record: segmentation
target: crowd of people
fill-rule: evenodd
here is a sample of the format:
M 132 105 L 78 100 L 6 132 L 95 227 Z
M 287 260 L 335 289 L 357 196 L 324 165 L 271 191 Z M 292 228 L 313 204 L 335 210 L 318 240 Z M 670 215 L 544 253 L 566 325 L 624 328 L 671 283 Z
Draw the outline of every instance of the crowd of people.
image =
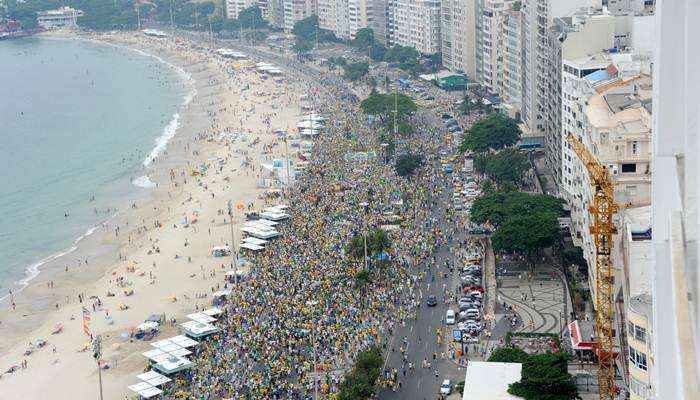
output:
M 431 212 L 442 194 L 439 149 L 445 143 L 431 128 L 406 138 L 396 151 L 409 151 L 424 155 L 424 166 L 410 179 L 397 177 L 389 157 L 384 157 L 376 126 L 370 126 L 355 97 L 334 80 L 319 86 L 308 80 L 310 98 L 316 111 L 328 117 L 327 128 L 315 144 L 311 163 L 283 200 L 290 205 L 291 219 L 280 229 L 282 236 L 269 244 L 265 251 L 248 257 L 252 265 L 249 275 L 241 282 L 233 285 L 224 314 L 219 320 L 220 332 L 201 344 L 192 371 L 177 382 L 174 392 L 200 399 L 228 398 L 265 399 L 308 399 L 314 394 L 333 396 L 343 375 L 358 352 L 371 346 L 385 349 L 395 327 L 413 317 L 420 302 L 417 286 L 426 273 L 418 268 L 428 263 L 436 247 L 447 242 L 450 232 L 444 232 Z M 359 285 L 354 276 L 365 266 L 363 260 L 355 258 L 346 250 L 353 236 L 383 225 L 387 214 L 399 215 L 401 221 L 392 235 L 388 261 L 373 259 L 370 266 L 371 279 L 367 285 Z M 346 162 L 346 153 L 375 151 L 379 155 Z M 414 122 L 427 127 L 426 122 L 414 116 Z

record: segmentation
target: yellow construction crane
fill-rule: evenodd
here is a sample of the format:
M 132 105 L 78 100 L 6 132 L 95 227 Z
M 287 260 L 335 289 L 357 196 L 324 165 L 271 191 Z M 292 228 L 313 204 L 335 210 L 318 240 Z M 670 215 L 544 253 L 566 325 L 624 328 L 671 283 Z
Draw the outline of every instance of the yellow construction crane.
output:
M 593 237 L 596 248 L 596 278 L 595 315 L 596 351 L 599 362 L 598 378 L 599 388 L 599 395 L 601 400 L 615 400 L 617 390 L 615 383 L 615 363 L 613 313 L 613 276 L 611 254 L 613 243 L 613 234 L 617 233 L 613 221 L 613 216 L 620 208 L 614 199 L 614 184 L 609 169 L 600 163 L 597 159 L 577 137 L 569 135 L 567 139 L 571 144 L 574 151 L 588 171 L 590 183 L 593 189 L 593 200 L 588 209 L 591 221 L 590 232 Z

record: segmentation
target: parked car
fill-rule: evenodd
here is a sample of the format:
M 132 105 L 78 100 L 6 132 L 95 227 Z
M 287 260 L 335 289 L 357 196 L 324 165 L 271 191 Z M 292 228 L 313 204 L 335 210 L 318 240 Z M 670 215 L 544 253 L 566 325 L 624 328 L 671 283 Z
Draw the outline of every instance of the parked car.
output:
M 448 379 L 444 379 L 440 387 L 440 394 L 447 396 L 447 395 L 451 394 L 452 390 L 452 385 L 450 380 Z
M 445 321 L 447 325 L 451 325 L 455 324 L 456 320 L 455 322 L 456 316 L 455 311 L 450 309 L 451 310 L 447 310 L 446 314 Z

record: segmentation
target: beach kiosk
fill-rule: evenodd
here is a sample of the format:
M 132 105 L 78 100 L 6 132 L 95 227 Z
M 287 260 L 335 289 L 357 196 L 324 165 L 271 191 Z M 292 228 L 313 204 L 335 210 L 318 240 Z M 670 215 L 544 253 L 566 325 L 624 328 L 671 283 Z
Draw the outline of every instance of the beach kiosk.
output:
M 171 379 L 155 371 L 151 370 L 150 371 L 137 375 L 137 379 L 141 381 L 145 382 L 155 387 L 160 386 L 171 381 Z
M 240 244 L 240 248 L 252 251 L 260 251 L 264 249 L 264 247 L 262 246 L 247 242 L 244 242 Z
M 193 314 L 188 314 L 187 316 L 190 320 L 199 322 L 205 324 L 209 324 L 213 323 L 217 321 L 217 319 L 213 317 L 203 313 L 191 313 Z
M 149 399 L 162 394 L 163 392 L 162 390 L 152 385 L 147 382 L 140 382 L 133 385 L 128 386 L 128 389 L 138 394 L 140 398 L 145 399 Z
M 181 324 L 180 325 L 186 336 L 195 339 L 201 339 L 213 334 L 219 331 L 219 328 L 213 325 L 199 322 L 195 321 L 189 321 Z
M 156 364 L 152 367 L 164 375 L 172 375 L 177 373 L 191 368 L 193 364 L 189 359 L 182 357 L 173 355 L 169 355 L 167 359 Z

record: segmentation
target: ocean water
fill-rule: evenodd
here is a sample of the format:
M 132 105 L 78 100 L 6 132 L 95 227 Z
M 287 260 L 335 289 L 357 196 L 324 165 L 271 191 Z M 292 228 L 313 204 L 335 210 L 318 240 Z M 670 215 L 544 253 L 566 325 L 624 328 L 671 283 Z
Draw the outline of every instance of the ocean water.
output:
M 40 272 L 42 264 L 74 249 L 79 240 L 94 231 L 94 227 L 115 214 L 115 207 L 153 185 L 146 176 L 151 160 L 162 152 L 177 128 L 180 107 L 191 98 L 191 86 L 182 72 L 156 58 L 120 47 L 80 40 L 30 38 L 20 40 L 0 41 L 0 299 L 6 294 L 8 289 L 21 287 Z

